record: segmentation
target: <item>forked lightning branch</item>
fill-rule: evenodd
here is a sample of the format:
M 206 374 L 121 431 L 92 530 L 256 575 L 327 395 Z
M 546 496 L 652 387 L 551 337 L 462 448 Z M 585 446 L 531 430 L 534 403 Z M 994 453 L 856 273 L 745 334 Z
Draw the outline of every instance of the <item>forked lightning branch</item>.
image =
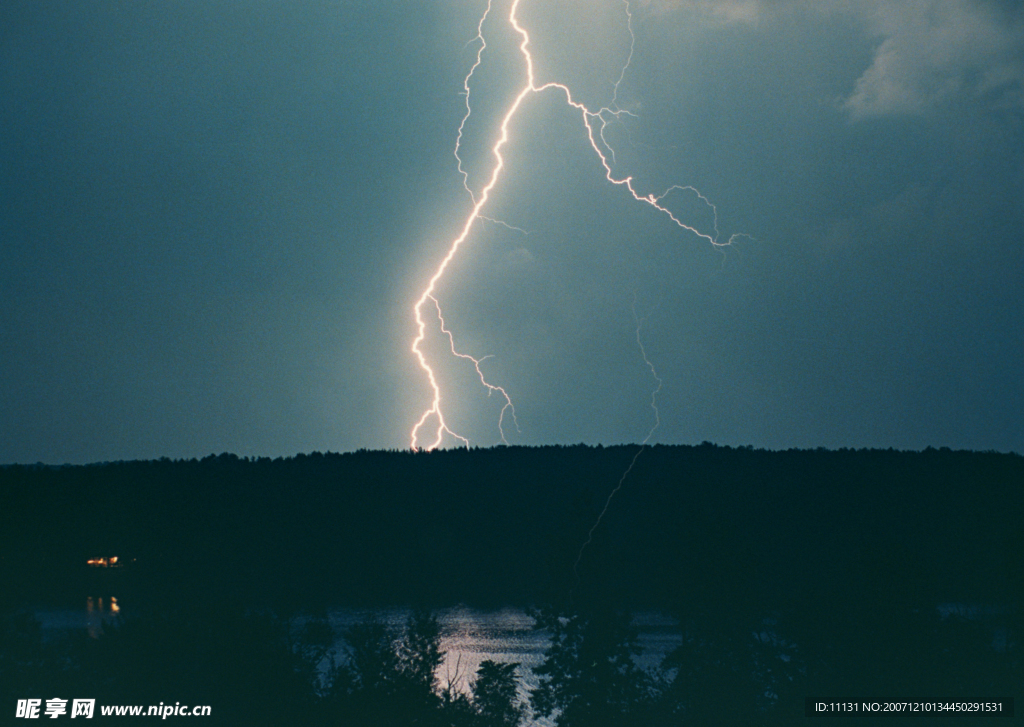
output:
M 560 94 L 567 105 L 580 114 L 580 130 L 599 159 L 609 183 L 618 187 L 638 202 L 649 206 L 682 230 L 716 246 L 731 244 L 738 235 L 734 235 L 724 242 L 719 241 L 716 207 L 694 187 L 687 185 L 674 185 L 658 194 L 638 189 L 631 176 L 622 176 L 614 171 L 615 155 L 604 134 L 607 124 L 631 113 L 617 106 L 618 92 L 632 61 L 635 39 L 629 1 L 623 0 L 623 22 L 629 32 L 630 47 L 613 90 L 609 105 L 593 109 L 576 100 L 569 86 L 555 81 L 539 84 L 535 81 L 534 62 L 530 47 L 530 34 L 516 16 L 521 0 L 513 0 L 506 19 L 491 18 L 493 0 L 489 0 L 478 24 L 476 59 L 464 80 L 466 111 L 458 128 L 455 153 L 463 183 L 473 202 L 472 208 L 413 308 L 416 330 L 411 349 L 427 379 L 432 396 L 430 404 L 415 423 L 410 433 L 410 445 L 413 450 L 433 450 L 442 445 L 447 437 L 469 447 L 469 439 L 451 428 L 445 413 L 445 399 L 435 371 L 423 349 L 430 323 L 432 334 L 447 337 L 451 356 L 471 363 L 487 392 L 500 396 L 503 403 L 497 422 L 502 442 L 507 443 L 506 428 L 510 417 L 515 422 L 515 410 L 511 397 L 505 388 L 487 380 L 481 367 L 482 359 L 457 350 L 455 335 L 445 324 L 437 289 L 448 268 L 478 221 L 490 219 L 484 212 L 505 166 L 506 155 L 513 155 L 516 150 L 509 145 L 509 125 L 531 98 L 543 93 Z M 477 192 L 471 188 L 459 154 L 464 128 L 471 114 L 471 89 L 475 72 L 487 60 L 486 32 L 503 32 L 518 36 L 520 61 L 526 72 L 526 82 L 514 97 L 503 115 L 490 153 L 493 158 L 490 174 L 485 185 Z M 664 205 L 667 196 L 674 193 L 692 194 L 710 209 L 715 223 L 711 232 L 703 231 L 681 219 Z

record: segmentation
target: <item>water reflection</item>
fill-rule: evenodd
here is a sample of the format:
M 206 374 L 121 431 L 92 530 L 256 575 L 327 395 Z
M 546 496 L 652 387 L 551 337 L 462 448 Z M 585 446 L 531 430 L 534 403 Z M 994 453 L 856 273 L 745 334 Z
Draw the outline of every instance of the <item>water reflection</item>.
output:
M 111 596 L 106 598 L 89 596 L 86 598 L 85 621 L 84 625 L 90 638 L 98 639 L 103 633 L 103 627 L 105 623 L 118 616 L 121 610 L 117 597 Z
M 535 620 L 522 611 L 507 609 L 495 612 L 480 612 L 465 608 L 452 608 L 438 613 L 438 620 L 441 630 L 441 646 L 444 656 L 439 672 L 442 685 L 452 687 L 463 693 L 469 694 L 469 679 L 475 674 L 483 661 L 488 660 L 501 664 L 517 663 L 518 692 L 521 699 L 527 699 L 530 690 L 537 684 L 532 669 L 543 662 L 543 653 L 549 644 L 548 636 L 533 629 Z
M 834 632 L 812 620 L 810 630 L 793 629 L 782 614 L 714 620 L 685 619 L 682 623 L 655 612 L 639 612 L 632 617 L 635 642 L 624 620 L 594 618 L 594 629 L 580 616 L 578 629 L 559 630 L 577 619 L 536 615 L 551 631 L 538 630 L 534 612 L 517 609 L 482 611 L 459 607 L 434 611 L 436 623 L 418 633 L 430 633 L 430 643 L 443 657 L 436 674 L 437 687 L 468 695 L 483 661 L 515 665 L 515 695 L 525 705 L 531 692 L 541 687 L 537 710 L 544 709 L 544 687 L 551 693 L 552 673 L 574 688 L 587 683 L 603 689 L 600 672 L 593 681 L 587 674 L 602 655 L 616 654 L 616 673 L 630 672 L 629 657 L 640 670 L 654 670 L 653 709 L 695 709 L 693 723 L 715 723 L 701 710 L 707 693 L 736 695 L 729 704 L 734 714 L 783 712 L 799 705 L 815 671 L 830 658 L 840 676 L 855 681 L 864 673 L 863 686 L 881 683 L 1002 684 L 1014 647 L 1008 607 L 980 604 L 945 603 L 910 614 L 891 631 L 877 631 L 877 623 L 857 613 L 841 614 Z M 400 644 L 413 612 L 407 609 L 374 610 L 328 609 L 326 625 L 321 612 L 297 616 L 267 614 L 259 609 L 195 618 L 196 602 L 185 603 L 185 613 L 140 615 L 139 598 L 131 594 L 128 615 L 146 626 L 142 643 L 148 649 L 155 643 L 172 650 L 198 639 L 223 658 L 215 667 L 222 670 L 253 661 L 253 655 L 284 633 L 311 647 L 310 668 L 318 664 L 322 676 L 329 674 L 330 659 L 321 657 L 332 643 L 341 662 L 347 654 L 346 635 L 361 645 L 355 626 L 377 623 L 392 631 L 392 638 L 375 641 L 383 649 Z M 56 628 L 84 630 L 93 640 L 111 632 L 111 621 L 122 616 L 122 600 L 105 590 L 104 595 L 76 596 L 73 608 L 35 612 L 52 639 Z M 112 639 L 114 648 L 134 649 L 140 632 L 129 629 L 124 639 Z M 543 686 L 535 673 L 554 641 L 552 668 L 547 668 Z M 567 651 L 577 636 L 590 646 L 581 658 Z M 902 656 L 901 665 L 885 672 L 892 652 Z M 530 718 L 529 725 L 551 727 L 551 719 Z M 564 675 L 581 673 L 587 678 L 574 684 Z M 920 658 L 922 643 L 932 650 L 933 658 Z M 349 701 L 360 705 L 368 692 Z M 790 635 L 808 634 L 797 644 Z M 616 651 L 628 639 L 629 651 Z
M 501 664 L 516 663 L 517 693 L 521 702 L 528 703 L 530 693 L 539 686 L 539 680 L 533 670 L 544 662 L 544 652 L 551 646 L 550 634 L 535 629 L 535 619 L 524 610 L 507 608 L 496 611 L 480 611 L 465 607 L 454 607 L 434 612 L 440 628 L 440 648 L 444 657 L 436 675 L 442 689 L 449 687 L 469 695 L 471 681 L 482 663 L 488 660 Z M 640 668 L 656 668 L 665 656 L 683 642 L 678 621 L 656 612 L 642 612 L 634 615 L 633 622 L 642 651 L 635 661 Z M 328 611 L 328 620 L 338 637 L 334 648 L 343 660 L 346 646 L 344 635 L 348 629 L 360 623 L 376 621 L 400 633 L 413 612 L 408 609 L 356 610 L 333 609 Z M 533 727 L 548 727 L 553 723 L 549 720 L 528 718 L 523 724 Z

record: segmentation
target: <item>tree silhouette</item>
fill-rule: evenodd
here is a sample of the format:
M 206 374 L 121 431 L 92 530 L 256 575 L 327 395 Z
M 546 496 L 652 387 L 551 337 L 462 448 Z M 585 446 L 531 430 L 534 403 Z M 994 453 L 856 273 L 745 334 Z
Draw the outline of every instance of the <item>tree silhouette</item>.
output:
M 351 627 L 345 633 L 347 660 L 338 670 L 332 695 L 333 711 L 346 724 L 377 724 L 381 725 L 440 724 L 441 698 L 435 689 L 436 683 L 434 672 L 442 657 L 439 650 L 439 629 L 435 618 L 425 614 L 415 614 L 408 619 L 404 630 L 400 633 L 378 620 L 370 620 Z
M 488 727 L 517 727 L 525 716 L 526 708 L 517 702 L 517 688 L 515 671 L 519 663 L 500 664 L 486 659 L 478 668 L 472 688 L 472 703 L 479 718 L 477 723 Z
M 327 712 L 345 724 L 360 725 L 433 725 L 449 727 L 515 727 L 521 723 L 525 710 L 517 701 L 516 664 L 498 664 L 492 661 L 483 662 L 477 672 L 469 694 L 458 692 L 453 681 L 443 687 L 438 683 L 437 670 L 444 657 L 440 647 L 440 629 L 435 615 L 421 611 L 412 614 L 400 630 L 373 619 L 357 624 L 346 631 L 346 661 L 337 670 L 332 693 L 325 702 Z
M 542 612 L 536 615 L 537 627 L 550 633 L 551 645 L 546 651 L 544 663 L 533 671 L 540 677 L 540 684 L 531 697 L 531 704 L 537 717 L 553 717 L 559 727 L 650 725 L 659 690 L 657 677 L 636 666 L 634 659 L 641 652 L 629 613 L 598 611 L 587 616 L 576 614 L 566 616 L 552 612 Z

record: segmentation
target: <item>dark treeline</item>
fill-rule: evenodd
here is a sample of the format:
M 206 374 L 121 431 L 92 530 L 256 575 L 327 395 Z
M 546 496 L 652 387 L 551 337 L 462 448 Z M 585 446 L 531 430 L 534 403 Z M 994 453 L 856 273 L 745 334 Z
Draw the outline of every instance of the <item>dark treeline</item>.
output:
M 322 725 L 374 727 L 514 727 L 523 723 L 530 710 L 517 693 L 516 665 L 484 661 L 473 675 L 459 674 L 460 680 L 441 680 L 440 627 L 429 611 L 414 612 L 402 628 L 370 620 L 335 633 L 323 614 L 280 614 L 272 611 L 218 606 L 204 609 L 172 609 L 108 621 L 99 636 L 73 631 L 45 640 L 38 622 L 26 614 L 6 614 L 0 620 L 0 724 L 13 715 L 16 700 L 74 695 L 96 700 L 96 705 L 211 706 L 203 724 L 230 725 Z M 97 707 L 94 718 L 103 716 Z
M 803 700 L 1002 700 L 1020 693 L 1024 532 L 1024 457 L 997 453 L 861 451 L 764 451 L 703 445 L 696 447 L 655 446 L 644 451 L 574 569 L 582 544 L 637 447 L 554 447 L 408 453 L 361 452 L 250 460 L 225 454 L 200 460 L 132 462 L 70 467 L 14 466 L 0 468 L 0 578 L 5 619 L 0 648 L 0 675 L 8 686 L 42 685 L 47 694 L 71 679 L 128 704 L 172 692 L 226 706 L 245 723 L 284 723 L 278 710 L 303 710 L 302 724 L 513 724 L 527 714 L 548 715 L 562 725 L 754 724 L 803 716 Z M 413 605 L 429 608 L 461 603 L 481 606 L 546 604 L 537 621 L 552 641 L 530 705 L 512 700 L 513 674 L 496 663 L 477 676 L 480 692 L 456 698 L 424 666 L 438 661 L 429 618 L 410 624 L 407 637 L 370 623 L 345 635 L 350 650 L 327 687 L 320 680 L 330 633 L 296 630 L 288 614 L 331 606 Z M 24 606 L 115 591 L 135 612 L 97 640 L 81 634 L 47 646 Z M 643 671 L 633 659 L 639 646 L 628 613 L 653 608 L 676 618 L 682 641 L 655 670 Z M 124 568 L 87 568 L 85 559 L 118 555 Z
M 582 557 L 576 576 L 572 569 L 589 529 L 637 448 L 558 447 L 304 455 L 286 459 L 242 459 L 226 454 L 188 461 L 142 461 L 66 467 L 12 466 L 0 468 L 0 572 L 7 598 L 18 599 L 86 576 L 86 558 L 112 555 L 136 559 L 130 576 L 150 588 L 169 587 L 238 597 L 245 603 L 293 596 L 305 604 L 362 605 L 417 602 L 429 605 L 562 603 L 567 599 L 619 600 L 628 606 L 672 607 L 681 603 L 754 602 L 782 607 L 827 598 L 841 601 L 851 596 L 922 601 L 1017 601 L 1022 580 L 1024 458 L 1017 455 L 947 451 L 766 451 L 709 446 L 655 446 L 643 452 Z
M 542 663 L 532 671 L 539 681 L 527 694 L 520 665 L 484 660 L 473 674 L 443 669 L 439 621 L 429 612 L 415 611 L 402 627 L 370 619 L 336 632 L 324 615 L 217 606 L 199 609 L 170 609 L 116 618 L 97 636 L 74 630 L 48 640 L 29 613 L 0 614 L 0 708 L 10 717 L 17 699 L 90 698 L 98 705 L 208 705 L 213 709 L 204 724 L 241 725 L 332 725 L 340 727 L 518 727 L 546 717 L 558 727 L 675 727 L 679 725 L 786 725 L 804 721 L 804 698 L 825 702 L 1001 702 L 1004 711 L 1021 684 L 1018 648 L 992 648 L 990 626 L 961 617 L 902 619 L 898 625 L 909 632 L 894 640 L 891 626 L 855 653 L 846 653 L 863 634 L 836 633 L 829 648 L 773 618 L 743 623 L 729 617 L 680 624 L 683 641 L 656 665 L 639 666 L 640 641 L 628 611 L 593 607 L 569 613 L 535 611 L 536 627 L 550 639 Z M 913 717 L 918 725 L 976 724 L 993 716 L 932 714 Z

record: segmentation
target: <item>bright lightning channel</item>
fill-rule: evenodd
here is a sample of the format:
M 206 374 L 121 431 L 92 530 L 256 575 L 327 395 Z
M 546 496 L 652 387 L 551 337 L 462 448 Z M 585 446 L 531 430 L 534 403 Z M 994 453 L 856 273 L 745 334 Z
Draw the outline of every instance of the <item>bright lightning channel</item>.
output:
M 480 379 L 490 394 L 498 392 L 506 399 L 498 419 L 502 441 L 507 441 L 502 424 L 507 410 L 514 417 L 514 405 L 505 390 L 487 382 L 479 366 L 484 359 L 456 352 L 453 335 L 444 327 L 440 304 L 435 294 L 438 284 L 478 219 L 511 226 L 484 216 L 482 212 L 504 168 L 505 162 L 502 151 L 509 138 L 508 127 L 528 96 L 551 90 L 565 94 L 566 104 L 579 112 L 589 143 L 599 158 L 609 182 L 626 190 L 636 201 L 645 203 L 666 216 L 679 227 L 716 246 L 728 246 L 738 235 L 733 235 L 726 243 L 719 242 L 717 208 L 693 186 L 673 185 L 659 195 L 640 193 L 634 186 L 632 176 L 618 177 L 613 173 L 614 151 L 603 135 L 607 125 L 628 112 L 619 108 L 617 102 L 619 87 L 632 60 L 635 40 L 629 1 L 623 0 L 631 42 L 629 55 L 614 86 L 612 104 L 594 111 L 574 99 L 568 86 L 554 81 L 539 85 L 535 81 L 533 58 L 529 50 L 530 36 L 520 24 L 516 14 L 521 0 L 513 0 L 508 17 L 508 24 L 521 38 L 519 50 L 526 68 L 527 80 L 508 108 L 500 124 L 498 139 L 490 151 L 495 160 L 489 179 L 478 194 L 473 192 L 459 154 L 465 125 L 471 114 L 470 93 L 472 77 L 482 62 L 486 43 L 483 27 L 492 9 L 492 0 L 488 0 L 487 7 L 478 23 L 476 37 L 469 42 L 479 41 L 476 58 L 463 82 L 466 112 L 459 126 L 454 152 L 463 183 L 473 202 L 471 211 L 413 308 L 417 331 L 410 348 L 427 377 L 432 393 L 431 403 L 414 425 L 410 434 L 410 445 L 413 450 L 433 450 L 441 445 L 446 434 L 468 447 L 470 441 L 450 428 L 444 414 L 442 393 L 435 374 L 421 347 L 426 338 L 425 306 L 431 301 L 436 308 L 443 331 L 449 338 L 453 355 L 473 362 Z M 712 234 L 705 233 L 679 219 L 662 202 L 672 192 L 692 192 L 712 211 L 714 222 Z M 435 424 L 432 441 L 421 444 L 421 433 L 432 420 Z

